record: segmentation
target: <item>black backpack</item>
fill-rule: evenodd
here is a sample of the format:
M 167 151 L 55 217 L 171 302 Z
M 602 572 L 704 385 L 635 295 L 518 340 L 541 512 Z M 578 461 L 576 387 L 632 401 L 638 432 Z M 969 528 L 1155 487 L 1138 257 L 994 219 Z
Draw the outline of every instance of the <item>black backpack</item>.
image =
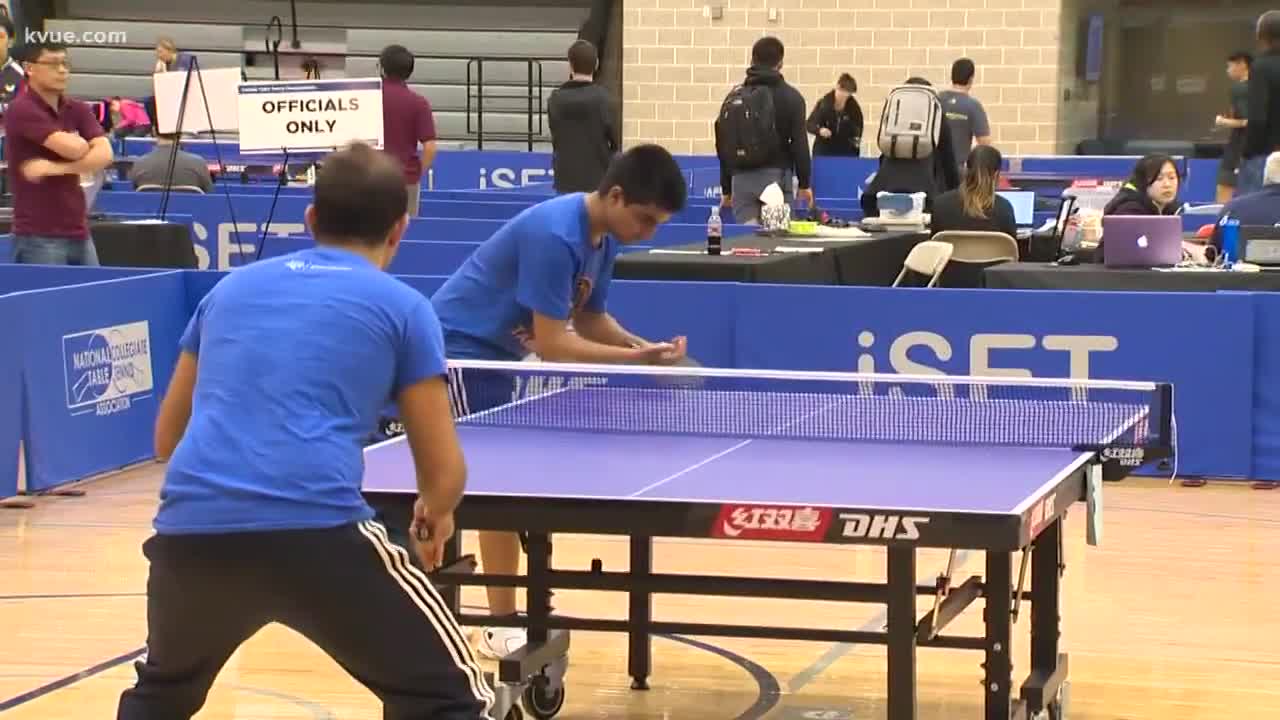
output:
M 729 92 L 722 104 L 716 127 L 716 138 L 721 157 L 730 167 L 742 170 L 764 167 L 775 158 L 780 145 L 776 127 L 776 113 L 772 89 L 763 85 L 738 85 Z

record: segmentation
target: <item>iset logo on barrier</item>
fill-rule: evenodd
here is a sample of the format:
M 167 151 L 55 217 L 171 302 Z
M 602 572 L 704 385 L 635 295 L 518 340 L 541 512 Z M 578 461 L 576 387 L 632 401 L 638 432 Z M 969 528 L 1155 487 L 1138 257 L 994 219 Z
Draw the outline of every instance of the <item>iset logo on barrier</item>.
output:
M 74 416 L 92 412 L 98 415 L 108 415 L 129 409 L 133 401 L 150 396 L 153 390 L 153 380 L 148 321 L 142 321 L 66 335 L 62 339 L 65 384 L 68 408 Z

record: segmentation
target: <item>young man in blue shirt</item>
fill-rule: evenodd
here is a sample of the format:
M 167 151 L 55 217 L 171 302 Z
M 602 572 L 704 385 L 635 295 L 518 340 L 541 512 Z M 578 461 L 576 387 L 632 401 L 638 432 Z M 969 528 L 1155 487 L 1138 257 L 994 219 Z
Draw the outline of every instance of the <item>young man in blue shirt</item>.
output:
M 567 194 L 531 207 L 508 222 L 473 254 L 431 298 L 442 325 L 448 358 L 517 361 L 533 355 L 546 362 L 676 364 L 684 361 L 687 341 L 682 337 L 654 344 L 627 331 L 606 310 L 613 265 L 621 244 L 643 242 L 686 203 L 686 181 L 674 158 L 660 145 L 640 145 L 614 158 L 596 192 Z M 509 375 L 471 370 L 452 373 L 449 384 L 456 414 L 463 416 L 513 401 L 515 388 Z M 480 555 L 486 573 L 516 575 L 519 569 L 520 543 L 515 533 L 480 532 Z M 479 653 L 498 659 L 525 644 L 523 628 L 492 628 L 482 630 Z M 489 611 L 496 616 L 516 613 L 516 588 L 488 587 Z
M 359 144 L 328 156 L 317 178 L 314 203 L 305 213 L 317 247 L 253 264 L 230 274 L 203 299 L 181 340 L 182 351 L 156 423 L 156 455 L 169 459 L 153 536 L 142 547 L 149 561 L 147 657 L 136 664 L 137 684 L 121 694 L 119 720 L 188 719 L 200 709 L 218 672 L 238 646 L 269 622 L 282 623 L 312 640 L 383 701 L 385 718 L 487 719 L 494 700 L 465 637 L 422 571 L 412 566 L 404 549 L 391 542 L 362 496 L 363 444 L 389 399 L 397 400 L 415 462 L 419 491 L 411 531 L 424 568 L 439 566 L 465 482 L 465 466 L 449 409 L 443 337 L 428 299 L 385 273 L 407 225 L 407 197 L 401 171 L 390 155 Z

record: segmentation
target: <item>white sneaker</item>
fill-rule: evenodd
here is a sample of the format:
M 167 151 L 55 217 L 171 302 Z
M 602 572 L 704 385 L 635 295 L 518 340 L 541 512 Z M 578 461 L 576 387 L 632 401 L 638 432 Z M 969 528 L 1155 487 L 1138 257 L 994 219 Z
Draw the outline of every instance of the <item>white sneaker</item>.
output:
M 482 657 L 495 660 L 500 659 L 524 646 L 527 642 L 527 634 L 525 628 L 513 627 L 489 627 L 482 630 L 477 646 L 477 650 Z

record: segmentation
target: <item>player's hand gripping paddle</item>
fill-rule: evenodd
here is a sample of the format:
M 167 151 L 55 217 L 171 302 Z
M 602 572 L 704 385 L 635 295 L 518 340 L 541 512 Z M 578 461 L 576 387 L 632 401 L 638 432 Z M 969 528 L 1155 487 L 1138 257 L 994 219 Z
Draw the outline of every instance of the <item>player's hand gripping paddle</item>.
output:
M 431 572 L 442 565 L 446 546 L 454 532 L 454 521 L 451 513 L 440 515 L 430 513 L 423 500 L 418 498 L 414 506 L 414 515 L 410 528 L 411 535 L 415 541 L 414 546 L 426 571 Z

